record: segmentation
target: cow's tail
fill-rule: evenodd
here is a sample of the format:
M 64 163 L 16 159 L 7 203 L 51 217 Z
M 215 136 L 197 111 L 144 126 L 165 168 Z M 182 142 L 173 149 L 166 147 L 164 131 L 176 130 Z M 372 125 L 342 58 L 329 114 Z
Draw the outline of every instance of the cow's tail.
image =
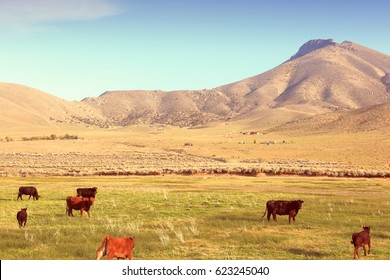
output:
M 107 234 L 103 237 L 101 245 L 97 250 L 96 253 L 96 259 L 98 260 L 102 257 L 106 255 L 107 251 L 107 240 L 111 237 Z
M 267 211 L 267 207 L 266 206 L 263 216 L 260 218 L 264 218 L 265 214 L 266 216 Z

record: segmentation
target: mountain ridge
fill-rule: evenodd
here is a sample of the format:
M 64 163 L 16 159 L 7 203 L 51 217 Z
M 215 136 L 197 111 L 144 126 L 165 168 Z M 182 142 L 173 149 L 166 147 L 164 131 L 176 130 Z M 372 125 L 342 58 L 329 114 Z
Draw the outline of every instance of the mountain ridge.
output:
M 102 127 L 121 127 L 131 125 L 143 125 L 158 124 L 188 127 L 203 125 L 212 122 L 248 119 L 253 121 L 265 119 L 270 123 L 286 122 L 310 116 L 343 110 L 353 110 L 390 102 L 390 56 L 349 41 L 345 41 L 339 44 L 331 39 L 309 40 L 287 61 L 263 73 L 235 82 L 211 89 L 166 91 L 154 90 L 138 90 L 106 91 L 99 96 L 86 98 L 78 102 L 69 102 L 47 94 L 38 94 L 39 91 L 26 87 L 4 83 L 0 84 L 0 96 L 4 109 L 0 115 L 3 127 L 12 125 L 12 118 L 22 124 L 28 114 L 35 117 L 27 123 L 38 126 L 51 125 L 72 124 Z

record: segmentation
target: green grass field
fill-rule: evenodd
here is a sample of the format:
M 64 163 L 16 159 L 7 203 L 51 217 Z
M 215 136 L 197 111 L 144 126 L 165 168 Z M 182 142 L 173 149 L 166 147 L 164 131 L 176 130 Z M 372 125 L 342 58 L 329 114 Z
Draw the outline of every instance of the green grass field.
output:
M 362 259 L 390 259 L 390 181 L 385 179 L 351 179 L 316 177 L 292 177 L 188 176 L 150 176 L 144 177 L 6 178 L 0 179 L 0 259 L 94 259 L 96 250 L 105 234 L 120 237 L 135 235 L 134 259 L 282 259 L 353 259 L 353 246 L 350 242 L 352 233 L 360 231 L 362 224 L 369 224 L 371 228 L 372 247 L 371 254 L 364 258 L 362 248 L 360 254 Z M 76 217 L 70 218 L 65 215 L 65 200 L 67 196 L 76 194 L 76 187 L 99 187 L 90 220 L 85 214 L 81 219 L 78 211 L 74 211 Z M 288 216 L 278 216 L 278 222 L 262 219 L 266 201 L 272 199 L 303 199 L 304 204 L 296 219 L 295 224 L 288 224 Z M 16 200 L 19 185 L 36 185 L 41 197 L 37 202 L 24 196 L 22 201 Z M 28 219 L 26 228 L 19 229 L 15 214 L 23 207 L 28 207 Z

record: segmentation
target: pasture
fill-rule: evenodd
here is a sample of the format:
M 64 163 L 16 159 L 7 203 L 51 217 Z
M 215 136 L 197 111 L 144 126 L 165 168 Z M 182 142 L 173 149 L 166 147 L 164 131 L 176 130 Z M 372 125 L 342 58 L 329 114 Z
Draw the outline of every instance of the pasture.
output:
M 281 260 L 300 259 L 353 259 L 353 246 L 350 242 L 352 233 L 360 231 L 362 223 L 371 225 L 372 253 L 365 258 L 360 250 L 361 259 L 390 259 L 390 179 L 355 179 L 318 177 L 270 176 L 255 177 L 235 176 L 173 176 L 87 177 L 35 178 L 3 177 L 0 181 L 0 259 L 95 259 L 95 252 L 105 234 L 120 237 L 135 235 L 134 259 L 150 260 L 189 259 L 209 259 L 213 260 L 238 259 L 270 259 Z M 288 225 L 288 216 L 278 216 L 278 222 L 262 219 L 266 201 L 271 199 L 303 199 L 304 203 L 294 223 Z M 65 200 L 68 195 L 75 195 L 78 187 L 98 187 L 95 203 L 91 209 L 91 220 L 85 214 L 80 219 L 78 211 L 74 211 L 75 217 L 71 218 L 65 215 Z M 35 185 L 41 197 L 37 202 L 24 195 L 23 200 L 16 200 L 20 185 Z M 15 213 L 27 207 L 28 217 L 26 228 L 19 229 Z

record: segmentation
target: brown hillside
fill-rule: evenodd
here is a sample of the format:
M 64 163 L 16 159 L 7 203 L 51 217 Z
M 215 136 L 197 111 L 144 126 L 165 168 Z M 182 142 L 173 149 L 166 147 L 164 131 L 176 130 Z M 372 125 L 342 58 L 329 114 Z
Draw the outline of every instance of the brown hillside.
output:
M 50 127 L 55 129 L 64 124 L 73 124 L 91 122 L 102 122 L 103 118 L 92 109 L 79 102 L 70 102 L 32 88 L 20 85 L 8 83 L 0 83 L 0 128 L 3 129 L 19 131 L 27 127 L 36 128 L 40 127 L 45 128 Z
M 374 130 L 383 131 L 390 131 L 390 103 L 385 103 L 368 107 L 352 110 L 339 111 L 335 112 L 317 115 L 289 122 L 269 130 L 271 132 L 297 133 L 301 134 L 303 133 L 310 134 L 333 133 L 338 133 L 361 132 Z
M 111 125 L 122 126 L 137 124 L 151 124 L 155 123 L 162 124 L 167 124 L 177 126 L 188 126 L 202 124 L 214 121 L 228 118 L 236 114 L 229 106 L 231 100 L 224 95 L 213 90 L 192 91 L 188 90 L 184 91 L 173 91 L 169 92 L 161 91 L 135 91 L 113 91 L 107 92 L 96 98 L 88 98 L 81 101 L 100 111 L 104 117 L 106 117 Z

